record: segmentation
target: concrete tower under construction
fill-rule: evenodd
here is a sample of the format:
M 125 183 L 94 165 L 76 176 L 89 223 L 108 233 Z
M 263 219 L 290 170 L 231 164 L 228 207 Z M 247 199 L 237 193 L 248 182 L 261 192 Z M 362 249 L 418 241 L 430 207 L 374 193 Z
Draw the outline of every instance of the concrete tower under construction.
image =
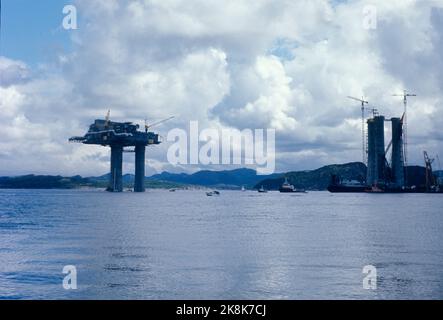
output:
M 367 121 L 368 129 L 368 157 L 367 180 L 367 184 L 371 186 L 376 185 L 384 181 L 385 163 L 385 154 L 384 131 L 384 123 L 385 119 L 384 116 L 375 116 Z
M 107 120 L 96 120 L 90 127 L 85 136 L 79 137 L 73 137 L 68 140 L 74 142 L 107 146 L 111 147 L 110 178 L 107 190 L 114 192 L 123 192 L 122 168 L 123 162 L 123 154 L 125 147 L 134 147 L 134 149 L 125 151 L 135 152 L 135 171 L 134 192 L 145 192 L 144 184 L 145 168 L 145 152 L 146 146 L 160 143 L 158 134 L 152 132 L 148 132 L 147 126 L 145 132 L 138 131 L 139 126 L 129 122 L 114 122 Z
M 368 153 L 367 186 L 381 186 L 398 190 L 405 188 L 405 174 L 403 134 L 403 119 L 399 118 L 392 118 L 386 121 L 384 116 L 374 115 L 375 116 L 367 121 L 368 129 Z M 385 121 L 391 122 L 392 130 L 392 136 L 391 141 L 385 150 L 385 140 L 384 127 Z M 392 149 L 391 158 L 390 165 L 387 160 L 387 152 Z

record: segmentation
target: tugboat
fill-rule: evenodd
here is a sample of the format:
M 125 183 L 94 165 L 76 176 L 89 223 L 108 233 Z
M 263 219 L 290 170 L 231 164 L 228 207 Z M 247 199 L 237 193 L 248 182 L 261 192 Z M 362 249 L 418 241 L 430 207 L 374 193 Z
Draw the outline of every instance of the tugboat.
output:
M 267 193 L 267 192 L 266 188 L 265 190 L 262 184 L 261 186 L 258 190 L 259 193 Z
M 306 191 L 301 189 L 300 190 L 295 188 L 294 186 L 289 183 L 287 177 L 285 177 L 285 180 L 281 187 L 279 189 L 280 192 L 283 193 L 306 193 Z

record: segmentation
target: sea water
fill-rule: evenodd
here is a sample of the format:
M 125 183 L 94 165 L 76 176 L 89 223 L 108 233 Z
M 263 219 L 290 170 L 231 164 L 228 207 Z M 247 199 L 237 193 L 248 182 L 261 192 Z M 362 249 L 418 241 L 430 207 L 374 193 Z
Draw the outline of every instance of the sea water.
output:
M 99 190 L 0 190 L 0 299 L 426 299 L 443 299 L 443 195 L 431 194 L 333 194 L 325 192 L 311 192 L 304 194 L 259 193 L 252 191 L 222 191 L 219 196 L 207 197 L 203 190 L 169 192 L 165 190 L 149 190 L 145 193 L 109 193 Z M 63 286 L 63 268 L 68 265 L 76 267 L 77 289 L 66 290 Z M 365 266 L 374 266 L 376 271 L 376 290 L 365 287 Z

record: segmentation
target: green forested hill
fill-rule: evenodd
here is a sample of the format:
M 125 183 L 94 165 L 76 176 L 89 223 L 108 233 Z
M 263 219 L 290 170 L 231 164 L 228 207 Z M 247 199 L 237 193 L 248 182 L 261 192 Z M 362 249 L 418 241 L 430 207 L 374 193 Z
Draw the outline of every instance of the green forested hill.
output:
M 303 171 L 289 172 L 278 178 L 270 179 L 266 179 L 256 184 L 255 188 L 259 188 L 262 184 L 266 190 L 276 190 L 281 186 L 284 181 L 284 177 L 287 177 L 289 182 L 295 186 L 296 188 L 310 190 L 325 190 L 330 183 L 332 174 L 337 174 L 344 180 L 354 180 L 363 181 L 366 174 L 366 167 L 363 163 L 357 162 L 350 163 L 337 165 L 338 164 L 325 166 L 315 170 L 307 171 Z

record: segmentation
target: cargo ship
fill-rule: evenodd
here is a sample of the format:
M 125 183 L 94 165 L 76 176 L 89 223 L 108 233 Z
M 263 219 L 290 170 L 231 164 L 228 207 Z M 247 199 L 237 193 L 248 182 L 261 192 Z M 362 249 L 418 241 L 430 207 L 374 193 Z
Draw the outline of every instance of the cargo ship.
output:
M 443 189 L 440 185 L 420 186 L 401 187 L 397 187 L 390 185 L 383 184 L 379 184 L 372 186 L 368 186 L 363 183 L 356 181 L 342 181 L 337 175 L 332 175 L 331 182 L 327 189 L 330 193 L 428 193 L 439 194 L 443 193 Z

